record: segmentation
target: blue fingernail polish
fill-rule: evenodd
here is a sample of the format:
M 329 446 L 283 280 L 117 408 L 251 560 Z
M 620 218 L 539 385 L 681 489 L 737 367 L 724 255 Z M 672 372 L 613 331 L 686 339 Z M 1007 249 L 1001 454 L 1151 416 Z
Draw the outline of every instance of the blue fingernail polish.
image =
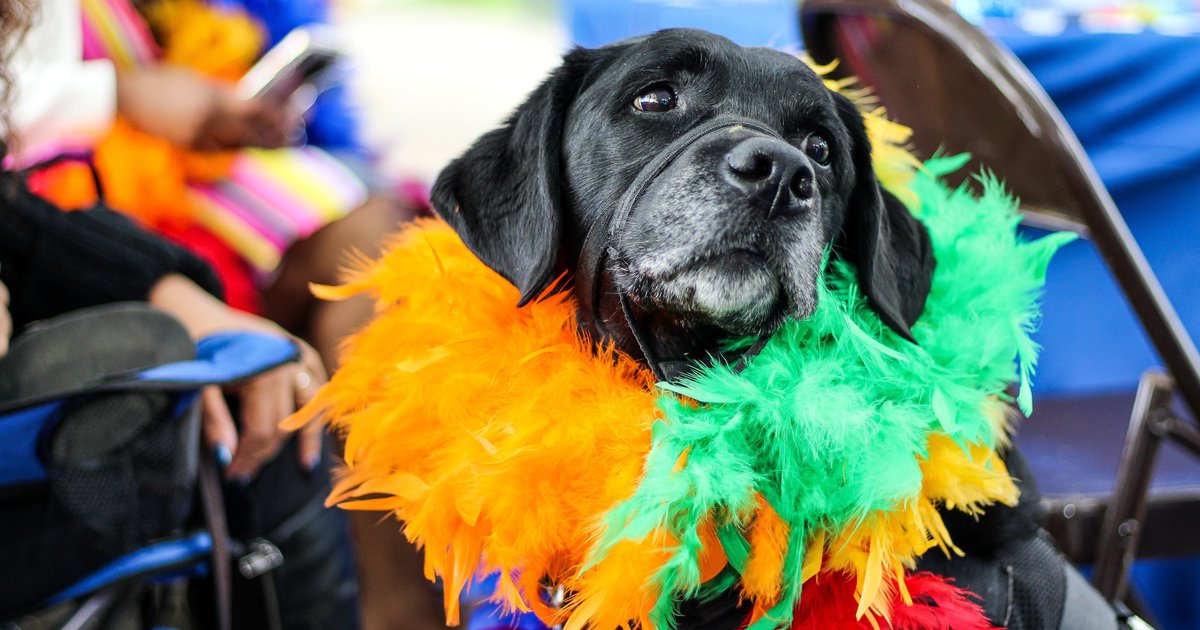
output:
M 253 479 L 251 475 L 247 474 L 243 474 L 235 477 L 233 481 L 237 485 L 242 488 L 249 486 Z
M 312 471 L 316 470 L 319 466 L 321 461 L 321 454 L 319 451 L 308 458 L 308 470 Z
M 218 444 L 215 448 L 215 459 L 221 469 L 228 467 L 232 460 L 232 455 L 230 450 L 225 444 Z

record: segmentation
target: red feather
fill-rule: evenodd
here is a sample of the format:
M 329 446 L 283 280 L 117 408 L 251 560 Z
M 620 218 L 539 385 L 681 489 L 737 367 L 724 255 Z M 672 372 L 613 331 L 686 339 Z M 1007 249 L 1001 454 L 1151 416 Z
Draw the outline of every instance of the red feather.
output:
M 892 613 L 894 630 L 991 630 L 995 628 L 987 618 L 974 593 L 953 585 L 946 578 L 927 572 L 906 575 L 905 582 L 913 600 L 913 605 L 908 606 L 901 602 L 894 603 Z
M 891 605 L 891 621 L 880 618 L 874 619 L 879 626 L 873 626 L 869 618 L 854 619 L 858 603 L 854 595 L 855 583 L 853 577 L 844 574 L 822 573 L 804 585 L 801 603 L 796 612 L 792 630 L 874 630 L 874 628 L 898 630 L 996 630 L 987 618 L 975 595 L 964 589 L 955 586 L 944 578 L 927 572 L 906 575 L 905 583 L 913 601 L 912 605 L 905 604 L 898 595 Z

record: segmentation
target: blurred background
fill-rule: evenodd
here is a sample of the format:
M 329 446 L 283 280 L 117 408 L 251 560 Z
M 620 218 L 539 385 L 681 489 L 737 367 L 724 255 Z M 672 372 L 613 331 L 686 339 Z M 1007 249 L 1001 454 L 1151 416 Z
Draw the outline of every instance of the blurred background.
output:
M 355 61 L 351 87 L 363 109 L 364 140 L 382 154 L 384 172 L 430 180 L 477 136 L 498 124 L 557 63 L 570 40 L 555 0 L 346 0 L 336 5 L 346 47 Z

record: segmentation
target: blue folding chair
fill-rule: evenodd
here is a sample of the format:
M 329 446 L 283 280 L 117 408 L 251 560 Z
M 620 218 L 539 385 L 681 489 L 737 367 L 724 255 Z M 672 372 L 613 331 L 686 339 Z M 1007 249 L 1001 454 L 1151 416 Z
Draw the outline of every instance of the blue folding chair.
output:
M 176 321 L 145 306 L 116 305 L 66 317 L 64 322 L 53 322 L 20 337 L 0 366 L 0 531 L 7 527 L 44 527 L 0 544 L 0 562 L 0 576 L 30 575 L 0 589 L 0 627 L 21 627 L 7 619 L 34 611 L 57 610 L 62 628 L 103 627 L 106 618 L 148 588 L 192 577 L 210 575 L 215 582 L 218 626 L 230 628 L 230 574 L 233 549 L 226 530 L 218 471 L 213 457 L 200 448 L 200 388 L 235 383 L 299 358 L 297 346 L 286 337 L 254 333 L 220 333 L 193 344 Z M 203 512 L 203 526 L 189 526 L 192 508 L 198 502 Z M 147 627 L 171 627 L 159 619 L 145 619 Z

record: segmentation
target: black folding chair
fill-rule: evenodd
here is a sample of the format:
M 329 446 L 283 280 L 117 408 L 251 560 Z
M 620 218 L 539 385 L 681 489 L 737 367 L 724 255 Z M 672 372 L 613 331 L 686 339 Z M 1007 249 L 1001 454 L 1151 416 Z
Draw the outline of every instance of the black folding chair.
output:
M 1200 553 L 1200 540 L 1192 529 L 1200 520 L 1200 481 L 1167 492 L 1150 485 L 1162 442 L 1173 442 L 1200 458 L 1200 429 L 1171 406 L 1176 393 L 1193 418 L 1200 418 L 1200 356 L 1125 223 L 1072 131 L 1040 86 L 1020 62 L 939 0 L 804 0 L 800 10 L 801 27 L 808 52 L 819 64 L 839 60 L 838 74 L 856 77 L 872 90 L 894 119 L 912 128 L 917 153 L 931 156 L 938 148 L 972 154 L 974 162 L 960 174 L 964 178 L 983 165 L 997 173 L 1021 200 L 1029 225 L 1074 230 L 1090 238 L 1103 257 L 1164 364 L 1166 371 L 1148 370 L 1141 379 L 1112 488 L 1043 488 L 1049 504 L 1047 527 L 1067 555 L 1075 562 L 1095 562 L 1094 583 L 1104 596 L 1114 601 L 1125 598 L 1134 555 L 1183 555 Z M 1077 447 L 1103 460 L 1103 446 L 1092 432 L 1076 435 Z

